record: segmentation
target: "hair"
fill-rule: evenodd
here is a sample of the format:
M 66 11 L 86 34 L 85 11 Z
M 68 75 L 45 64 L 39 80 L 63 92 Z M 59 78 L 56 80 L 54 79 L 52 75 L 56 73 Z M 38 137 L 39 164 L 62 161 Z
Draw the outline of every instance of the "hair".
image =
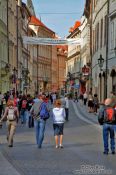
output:
M 14 101 L 12 100 L 8 100 L 7 105 L 8 107 L 13 106 L 14 106 Z
M 61 101 L 62 100 L 58 99 L 56 101 L 55 99 L 54 106 L 55 107 L 61 107 Z
M 112 99 L 111 98 L 107 98 L 104 103 L 105 103 L 106 106 L 111 105 L 112 101 Z

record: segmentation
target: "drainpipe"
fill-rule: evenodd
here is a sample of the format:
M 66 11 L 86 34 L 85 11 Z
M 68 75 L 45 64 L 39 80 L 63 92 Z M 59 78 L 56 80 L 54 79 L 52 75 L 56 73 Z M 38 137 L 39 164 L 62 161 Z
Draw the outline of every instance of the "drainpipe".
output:
M 7 0 L 7 50 L 8 58 L 7 56 L 8 60 L 8 65 L 9 63 L 9 12 L 8 14 L 9 10 L 9 5 L 8 1 L 10 0 Z
M 107 0 L 107 35 L 106 39 L 107 37 L 106 46 L 106 70 L 105 83 L 105 90 L 104 88 L 105 92 L 105 98 L 107 98 L 107 89 L 108 75 L 108 53 L 109 39 L 109 6 L 110 0 Z

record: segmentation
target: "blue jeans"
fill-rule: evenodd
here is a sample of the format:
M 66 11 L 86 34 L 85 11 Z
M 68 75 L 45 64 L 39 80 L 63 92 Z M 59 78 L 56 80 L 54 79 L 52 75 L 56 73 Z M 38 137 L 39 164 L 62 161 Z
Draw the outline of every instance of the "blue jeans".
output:
M 46 121 L 42 119 L 38 120 L 40 121 L 34 120 L 35 131 L 36 133 L 36 142 L 39 148 L 41 148 L 44 137 L 45 127 Z
M 104 123 L 106 124 L 103 124 L 103 135 L 104 147 L 104 151 L 107 152 L 109 151 L 108 141 L 109 139 L 109 133 L 110 135 L 110 145 L 112 153 L 114 150 L 115 152 L 115 145 L 114 130 L 114 125 L 108 124 Z
M 26 123 L 27 113 L 26 109 L 21 109 L 21 115 L 20 113 L 21 117 L 21 123 L 25 123 L 24 124 Z

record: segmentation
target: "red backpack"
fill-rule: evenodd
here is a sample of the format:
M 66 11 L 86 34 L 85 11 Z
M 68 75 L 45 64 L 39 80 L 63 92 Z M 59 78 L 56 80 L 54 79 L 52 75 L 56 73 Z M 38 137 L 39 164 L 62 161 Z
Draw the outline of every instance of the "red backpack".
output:
M 25 109 L 27 105 L 27 100 L 23 100 L 22 103 L 22 108 Z
M 106 121 L 111 123 L 116 122 L 116 116 L 115 109 L 112 107 L 107 107 L 105 110 L 105 117 Z

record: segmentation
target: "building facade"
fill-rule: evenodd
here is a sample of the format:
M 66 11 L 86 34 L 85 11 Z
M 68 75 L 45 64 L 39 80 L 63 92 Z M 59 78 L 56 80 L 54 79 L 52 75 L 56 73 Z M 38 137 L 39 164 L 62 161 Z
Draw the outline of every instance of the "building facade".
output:
M 46 92 L 51 91 L 52 87 L 52 58 L 53 46 L 45 45 L 38 45 L 37 48 L 37 58 L 38 62 L 37 66 L 38 66 L 36 75 L 38 75 L 38 81 L 35 81 L 35 82 L 37 86 L 37 91 L 40 92 Z M 53 38 L 55 37 L 55 33 L 48 28 L 38 19 L 34 16 L 31 16 L 31 19 L 29 25 L 32 30 L 34 30 L 37 36 L 37 37 L 42 38 Z M 56 49 L 56 47 L 53 48 Z
M 58 74 L 58 82 L 57 80 L 58 91 L 60 94 L 64 95 L 66 91 L 66 67 L 67 53 L 68 47 L 66 46 L 57 46 L 57 57 L 58 63 L 57 67 L 58 66 L 56 70 L 57 70 Z
M 100 1 L 94 0 L 93 0 L 92 9 L 92 86 L 93 94 L 95 93 L 99 94 L 99 100 L 101 101 L 105 98 L 107 93 L 107 89 L 106 87 L 108 86 L 107 81 L 106 71 L 107 61 L 107 54 L 108 56 L 107 49 L 107 32 L 108 30 L 107 25 L 107 21 L 108 7 L 107 0 Z M 104 59 L 104 63 L 102 68 L 100 68 L 98 64 L 98 59 L 100 58 L 100 54 L 103 59 Z
M 81 48 L 81 81 L 84 85 L 85 83 L 85 88 L 84 92 L 86 90 L 88 92 L 89 92 L 91 87 L 90 78 L 91 75 L 90 72 L 91 74 L 90 69 L 91 62 L 90 49 L 90 24 L 88 20 L 84 14 L 81 18 L 81 24 L 80 28 L 81 32 L 81 37 L 82 41 Z
M 108 49 L 109 47 L 108 54 L 109 52 L 108 57 L 108 68 L 109 72 L 108 81 L 109 82 L 108 85 L 108 96 L 112 90 L 115 94 L 116 92 L 116 1 L 114 0 L 110 0 L 109 3 L 109 42 Z
M 78 45 L 69 45 L 68 48 L 68 52 L 66 64 L 66 74 L 67 78 L 66 85 L 67 92 L 69 93 L 69 92 L 73 94 L 76 92 L 79 92 L 80 86 L 79 88 L 80 84 L 80 79 L 81 63 L 81 58 L 80 51 L 81 47 L 80 45 L 76 46 Z M 79 28 L 80 26 L 80 21 L 76 21 L 74 26 L 70 28 L 70 33 L 68 37 L 66 38 L 77 38 L 77 39 L 81 37 L 81 33 Z
M 7 32 L 8 34 L 7 27 L 8 27 L 7 22 L 7 18 L 6 11 L 8 14 L 7 9 L 7 0 L 1 0 L 0 3 L 0 90 L 2 93 L 7 91 L 9 88 L 9 78 L 8 71 L 10 70 L 7 70 L 8 64 L 8 45 Z

